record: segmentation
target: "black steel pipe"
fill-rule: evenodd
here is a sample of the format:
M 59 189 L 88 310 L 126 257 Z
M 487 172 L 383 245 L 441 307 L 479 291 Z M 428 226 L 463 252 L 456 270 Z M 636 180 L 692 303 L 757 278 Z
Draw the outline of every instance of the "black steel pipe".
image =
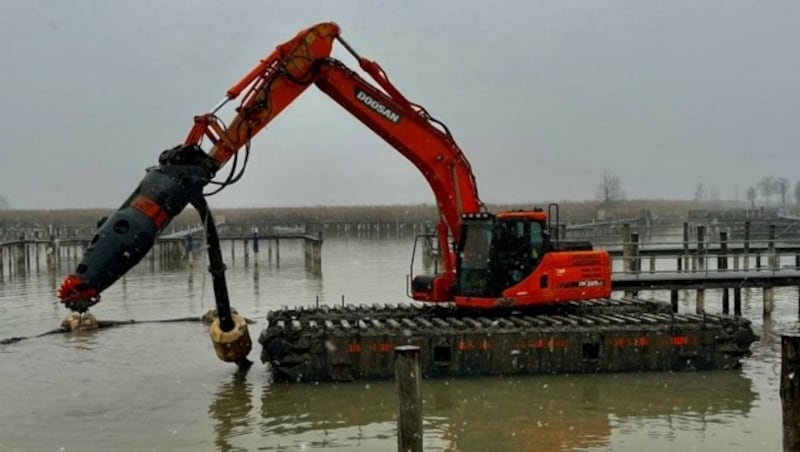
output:
M 232 317 L 226 281 L 224 273 L 226 269 L 222 256 L 218 233 L 211 213 L 207 203 L 204 198 L 200 197 L 191 201 L 198 212 L 204 225 L 204 229 L 206 234 L 207 250 L 209 261 L 209 271 L 212 277 L 216 308 L 220 323 L 221 330 L 225 332 L 231 331 L 235 327 Z

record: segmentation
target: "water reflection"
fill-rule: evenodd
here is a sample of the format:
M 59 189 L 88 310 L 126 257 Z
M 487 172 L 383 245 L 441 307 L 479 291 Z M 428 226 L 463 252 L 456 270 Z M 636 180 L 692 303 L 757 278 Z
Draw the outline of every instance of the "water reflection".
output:
M 247 381 L 246 372 L 236 372 L 231 381 L 221 385 L 214 395 L 208 409 L 209 417 L 214 420 L 215 444 L 218 451 L 242 451 L 247 450 L 232 445 L 231 440 L 236 437 L 250 433 L 253 429 L 255 419 L 251 413 L 253 406 L 253 385 Z
M 258 261 L 256 259 L 253 274 L 253 288 L 256 304 L 260 301 L 259 295 L 260 289 L 260 278 Z
M 719 424 L 732 423 L 750 411 L 756 398 L 751 381 L 737 372 L 703 372 L 687 374 L 667 374 L 556 376 L 517 378 L 488 378 L 472 380 L 426 380 L 423 385 L 426 450 L 574 450 L 609 446 L 613 424 L 663 422 L 667 432 L 685 427 L 704 429 L 708 418 Z M 333 447 L 360 441 L 394 436 L 397 408 L 393 382 L 327 385 L 268 385 L 262 390 L 261 411 L 261 434 L 266 437 L 282 436 L 294 446 L 311 447 Z
M 206 331 L 194 324 L 139 324 L 84 335 L 50 336 L 0 348 L 0 376 L 5 383 L 0 392 L 0 450 L 206 450 L 295 450 L 300 449 L 395 450 L 396 398 L 393 382 L 324 385 L 280 385 L 269 382 L 269 371 L 257 363 L 246 377 L 236 376 L 210 352 Z M 779 450 L 781 425 L 772 419 L 781 408 L 778 396 L 780 333 L 797 329 L 797 289 L 776 290 L 776 308 L 770 321 L 761 322 L 761 290 L 743 290 L 743 310 L 763 339 L 753 345 L 753 355 L 744 361 L 744 371 L 671 374 L 551 376 L 424 381 L 425 450 L 681 450 Z M 312 305 L 319 294 L 321 303 L 338 304 L 343 294 L 350 303 L 403 302 L 410 250 L 408 241 L 328 240 L 323 261 L 325 279 L 306 272 L 300 247 L 282 247 L 281 268 L 254 254 L 247 269 L 241 255 L 226 273 L 235 308 L 261 322 L 251 328 L 253 339 L 262 330 L 265 311 L 285 305 Z M 200 315 L 212 306 L 213 294 L 205 254 L 198 252 L 193 268 L 185 262 L 169 266 L 154 258 L 152 272 L 144 262 L 105 294 L 95 313 L 102 319 L 160 319 Z M 64 273 L 73 270 L 75 262 L 64 259 L 59 272 L 44 267 L 40 276 L 15 277 L 7 272 L 0 291 L 5 310 L 0 323 L 0 338 L 35 335 L 56 327 L 67 313 L 53 295 Z M 720 312 L 720 295 L 710 290 L 705 297 L 709 312 Z M 681 292 L 682 309 L 694 309 L 694 292 Z M 668 292 L 655 292 L 654 298 L 669 299 Z

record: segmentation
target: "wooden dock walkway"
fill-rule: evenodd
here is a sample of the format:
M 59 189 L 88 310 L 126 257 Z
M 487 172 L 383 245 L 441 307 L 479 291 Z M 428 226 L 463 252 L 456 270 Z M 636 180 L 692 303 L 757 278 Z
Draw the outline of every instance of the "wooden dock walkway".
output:
M 40 257 L 44 255 L 47 268 L 58 271 L 62 261 L 77 262 L 92 240 L 88 237 L 74 237 L 63 239 L 56 237 L 45 239 L 37 237 L 29 238 L 23 235 L 20 239 L 0 242 L 0 280 L 6 275 L 23 274 L 40 268 Z M 323 241 L 321 233 L 313 234 L 301 229 L 286 229 L 270 230 L 266 235 L 261 233 L 220 235 L 220 243 L 228 242 L 232 260 L 236 259 L 237 244 L 241 244 L 241 250 L 246 263 L 253 252 L 255 263 L 265 241 L 268 262 L 273 262 L 273 255 L 276 266 L 280 266 L 280 241 L 300 241 L 303 245 L 306 270 L 316 273 L 321 272 L 321 249 Z M 184 261 L 192 265 L 197 244 L 203 243 L 202 228 L 191 228 L 157 237 L 153 248 L 143 260 L 166 262 Z
M 770 315 L 773 289 L 777 287 L 800 287 L 800 240 L 783 237 L 775 226 L 767 226 L 765 234 L 758 240 L 750 240 L 749 225 L 744 225 L 742 237 L 730 241 L 728 231 L 720 231 L 717 237 L 707 237 L 705 225 L 690 226 L 684 222 L 682 237 L 665 237 L 644 239 L 628 224 L 620 225 L 622 234 L 595 248 L 607 249 L 612 258 L 612 289 L 630 295 L 649 290 L 668 290 L 675 308 L 679 290 L 694 290 L 697 297 L 697 312 L 702 312 L 705 290 L 723 290 L 723 300 L 728 299 L 730 290 L 736 299 L 743 288 L 762 288 L 764 296 L 764 315 Z M 323 242 L 321 233 L 309 233 L 307 227 L 274 227 L 260 233 L 256 227 L 239 225 L 221 225 L 221 241 L 227 242 L 232 261 L 240 252 L 246 263 L 252 253 L 258 263 L 258 255 L 266 245 L 268 261 L 280 266 L 280 241 L 300 241 L 303 245 L 307 269 L 318 273 L 321 269 L 321 246 Z M 46 239 L 40 233 L 20 235 L 19 239 L 0 243 L 0 277 L 38 269 L 40 257 L 46 260 L 48 268 L 58 268 L 63 257 L 71 263 L 77 261 L 90 241 L 90 237 L 60 239 L 57 235 Z M 156 239 L 156 243 L 146 260 L 164 262 L 193 262 L 195 247 L 202 243 L 202 228 L 195 227 L 171 232 Z
M 749 288 L 753 287 L 766 288 L 788 286 L 800 287 L 800 269 L 783 269 L 779 271 L 738 271 L 690 273 L 665 272 L 653 273 L 635 273 L 613 272 L 612 277 L 612 286 L 614 290 L 634 291 L 643 290 L 700 289 Z

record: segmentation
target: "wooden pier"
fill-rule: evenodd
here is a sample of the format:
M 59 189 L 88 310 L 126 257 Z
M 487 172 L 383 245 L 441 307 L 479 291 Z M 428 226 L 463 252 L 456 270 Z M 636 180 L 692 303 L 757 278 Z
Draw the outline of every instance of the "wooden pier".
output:
M 64 271 L 61 267 L 64 262 L 76 263 L 91 241 L 91 237 L 61 239 L 55 236 L 45 239 L 32 234 L 20 236 L 17 240 L 0 242 L 0 277 L 26 274 L 31 271 L 37 271 L 41 268 L 43 255 L 46 268 L 52 271 Z M 220 237 L 221 242 L 228 242 L 231 253 L 231 260 L 235 260 L 238 246 L 241 246 L 242 255 L 247 263 L 252 252 L 256 264 L 264 243 L 266 243 L 268 264 L 274 262 L 276 266 L 280 266 L 280 243 L 290 241 L 301 242 L 303 246 L 306 269 L 314 273 L 321 272 L 321 251 L 323 240 L 321 233 L 309 233 L 302 230 L 279 230 L 261 234 L 255 231 L 248 235 L 229 235 Z M 143 260 L 153 263 L 157 260 L 162 263 L 186 262 L 192 266 L 198 245 L 203 244 L 202 229 L 194 228 L 158 237 L 153 248 Z
M 694 290 L 696 295 L 696 313 L 705 313 L 704 299 L 706 289 L 722 289 L 723 311 L 726 315 L 730 309 L 730 292 L 733 291 L 734 315 L 741 315 L 741 288 L 761 288 L 763 292 L 763 316 L 769 318 L 774 308 L 774 287 L 800 287 L 800 241 L 793 239 L 780 239 L 773 224 L 767 227 L 765 240 L 750 241 L 750 223 L 744 223 L 742 239 L 731 242 L 727 231 L 719 231 L 717 240 L 706 238 L 706 227 L 700 224 L 692 232 L 688 223 L 684 223 L 682 240 L 641 240 L 638 233 L 632 232 L 629 225 L 623 226 L 622 243 L 601 246 L 611 253 L 613 263 L 612 288 L 632 296 L 643 290 L 669 290 L 672 307 L 677 313 L 678 289 Z
M 732 298 L 734 314 L 740 314 L 741 289 L 754 287 L 763 289 L 764 315 L 769 317 L 774 306 L 773 293 L 775 287 L 800 287 L 800 240 L 787 236 L 785 225 L 766 225 L 755 240 L 749 220 L 737 228 L 737 238 L 732 240 L 730 230 L 719 230 L 711 236 L 706 225 L 691 226 L 687 221 L 682 224 L 682 235 L 654 237 L 638 231 L 647 224 L 637 220 L 633 223 L 613 224 L 618 235 L 595 247 L 608 250 L 613 260 L 612 288 L 629 296 L 648 290 L 669 290 L 671 303 L 677 309 L 678 290 L 694 290 L 696 294 L 696 313 L 704 312 L 705 290 L 722 290 L 723 312 L 727 313 Z M 39 269 L 43 263 L 51 270 L 60 269 L 61 260 L 76 262 L 90 241 L 91 237 L 59 237 L 56 233 L 44 239 L 47 232 L 64 232 L 62 228 L 40 229 L 21 234 L 17 239 L 0 243 L 0 278 Z M 267 233 L 260 233 L 258 227 L 220 224 L 221 240 L 229 242 L 230 259 L 235 260 L 238 252 L 248 262 L 252 255 L 255 263 L 266 246 L 268 262 L 280 266 L 281 242 L 302 241 L 305 266 L 310 272 L 320 273 L 322 234 L 309 232 L 307 226 L 266 228 Z M 193 262 L 197 247 L 202 245 L 202 228 L 195 226 L 161 235 L 146 260 L 167 263 Z

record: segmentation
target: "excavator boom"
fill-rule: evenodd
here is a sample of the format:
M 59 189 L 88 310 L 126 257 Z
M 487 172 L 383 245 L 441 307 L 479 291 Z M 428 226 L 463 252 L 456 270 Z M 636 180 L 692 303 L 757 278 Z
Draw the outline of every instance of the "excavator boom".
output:
M 225 99 L 210 112 L 197 116 L 183 144 L 169 151 L 169 159 L 162 159 L 162 164 L 200 165 L 203 169 L 202 182 L 192 184 L 193 194 L 173 194 L 167 197 L 185 198 L 178 202 L 169 202 L 171 209 L 164 209 L 164 193 L 145 194 L 154 184 L 162 187 L 164 181 L 142 185 L 120 209 L 128 224 L 135 223 L 128 216 L 140 213 L 150 221 L 144 234 L 136 234 L 140 242 L 133 258 L 124 260 L 112 271 L 101 270 L 102 277 L 95 276 L 91 284 L 86 277 L 86 268 L 97 269 L 99 262 L 84 262 L 79 271 L 67 278 L 60 291 L 61 299 L 82 299 L 93 298 L 136 263 L 149 249 L 158 233 L 187 203 L 201 195 L 197 189 L 208 183 L 216 172 L 242 149 L 249 146 L 250 139 L 265 127 L 313 83 L 408 159 L 419 169 L 430 185 L 436 198 L 440 214 L 437 231 L 443 256 L 444 271 L 437 284 L 437 293 L 426 298 L 432 301 L 448 301 L 451 297 L 450 290 L 455 277 L 455 259 L 450 240 L 458 242 L 461 231 L 461 215 L 486 210 L 478 196 L 476 184 L 469 163 L 447 129 L 427 113 L 424 108 L 410 102 L 391 82 L 377 63 L 358 56 L 349 44 L 341 40 L 339 27 L 333 23 L 322 23 L 302 31 L 292 39 L 280 45 L 227 91 Z M 359 66 L 376 81 L 374 86 L 331 55 L 333 44 L 338 39 L 358 60 Z M 227 125 L 216 115 L 223 104 L 242 96 L 234 118 Z M 119 251 L 130 246 L 129 240 L 118 238 L 113 244 L 103 247 Z M 206 159 L 198 155 L 197 151 L 206 139 L 213 144 Z M 114 234 L 101 232 L 98 236 L 110 241 Z M 149 173 L 152 177 L 163 174 L 163 167 Z M 184 151 L 193 161 L 181 155 Z

